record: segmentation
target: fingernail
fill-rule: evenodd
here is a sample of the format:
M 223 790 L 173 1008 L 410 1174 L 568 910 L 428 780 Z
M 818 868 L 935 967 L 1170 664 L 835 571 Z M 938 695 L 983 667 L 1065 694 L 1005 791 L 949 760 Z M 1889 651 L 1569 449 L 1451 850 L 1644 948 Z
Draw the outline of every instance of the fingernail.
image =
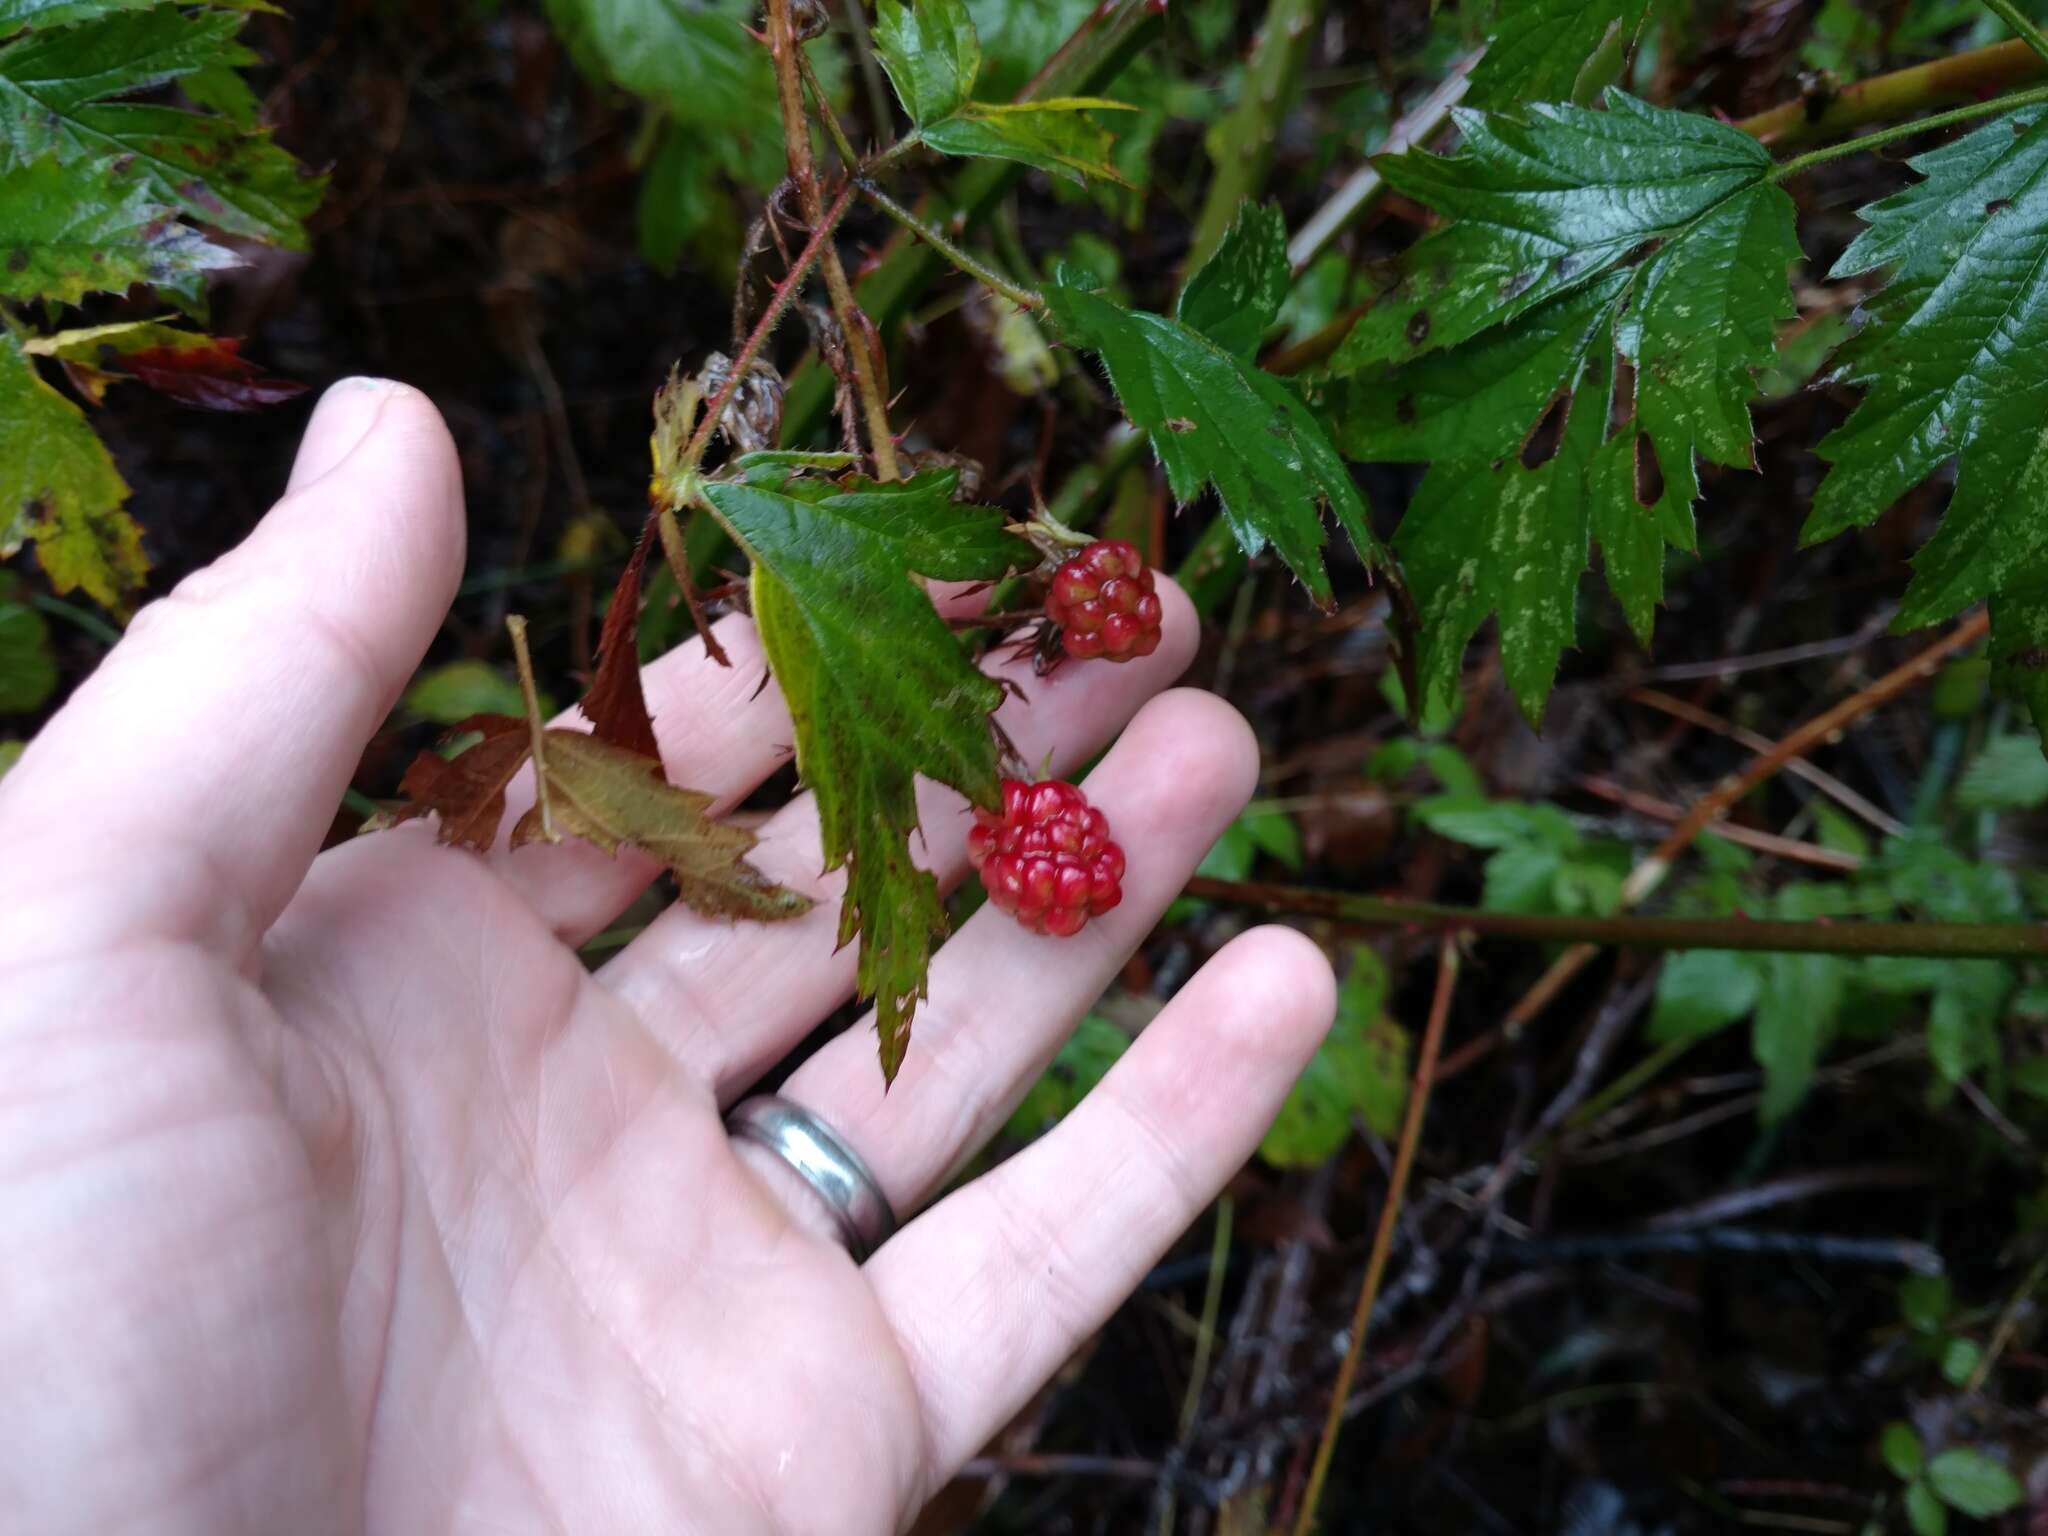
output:
M 294 491 L 320 478 L 347 459 L 366 438 L 386 399 L 403 386 L 391 380 L 373 377 L 349 377 L 327 388 L 309 421 L 286 488 Z

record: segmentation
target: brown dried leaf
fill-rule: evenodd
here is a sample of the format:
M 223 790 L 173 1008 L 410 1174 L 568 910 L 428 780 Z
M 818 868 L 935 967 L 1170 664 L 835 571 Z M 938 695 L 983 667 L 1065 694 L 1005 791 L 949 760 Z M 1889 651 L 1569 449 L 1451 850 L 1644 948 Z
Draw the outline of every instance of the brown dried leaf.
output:
M 480 731 L 484 738 L 451 759 L 432 751 L 422 752 L 409 767 L 400 785 L 409 802 L 391 811 L 387 824 L 395 825 L 431 812 L 439 816 L 438 841 L 485 852 L 491 847 L 505 812 L 507 786 L 532 751 L 529 724 L 516 716 L 478 715 L 458 723 L 448 734 L 448 740 Z

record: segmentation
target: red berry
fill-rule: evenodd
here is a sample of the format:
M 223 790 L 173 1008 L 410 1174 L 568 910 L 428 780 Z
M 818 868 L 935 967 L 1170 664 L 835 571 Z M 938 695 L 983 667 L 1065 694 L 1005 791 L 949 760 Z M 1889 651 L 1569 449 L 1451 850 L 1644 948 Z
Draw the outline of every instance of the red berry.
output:
M 1152 654 L 1160 642 L 1162 610 L 1155 588 L 1155 577 L 1133 544 L 1122 540 L 1102 540 L 1091 543 L 1058 568 L 1046 600 L 1046 613 L 1060 627 L 1065 652 L 1076 659 L 1099 657 L 1118 662 Z
M 1058 936 L 1077 934 L 1090 918 L 1119 905 L 1125 861 L 1121 847 L 1109 840 L 1107 817 L 1089 805 L 1081 790 L 1065 781 L 1003 780 L 1001 813 L 977 810 L 967 849 L 992 902 L 1031 931 Z

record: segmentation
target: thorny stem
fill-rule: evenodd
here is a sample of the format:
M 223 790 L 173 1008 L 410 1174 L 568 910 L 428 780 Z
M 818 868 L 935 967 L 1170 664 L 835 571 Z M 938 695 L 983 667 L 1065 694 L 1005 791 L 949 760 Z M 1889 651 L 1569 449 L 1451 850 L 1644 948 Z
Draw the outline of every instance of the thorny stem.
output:
M 864 324 L 835 244 L 827 244 L 820 257 L 826 287 L 853 371 L 879 480 L 887 482 L 899 478 L 893 437 L 874 359 L 868 347 L 868 327 Z M 815 227 L 823 213 L 799 73 L 802 55 L 790 14 L 791 0 L 768 0 L 766 14 L 768 45 L 774 65 L 789 165 L 806 221 Z M 830 116 L 821 93 L 820 106 Z
M 953 265 L 1024 310 L 1044 308 L 1045 300 L 1041 294 L 1012 282 L 953 241 L 935 226 L 920 218 L 915 212 L 893 199 L 871 180 L 863 178 L 858 184 L 862 194 L 890 217 L 924 241 Z
M 2025 16 L 2011 0 L 1982 0 L 1986 7 L 1995 14 L 2044 62 L 2048 62 L 2048 40 L 2029 18 Z
M 1893 142 L 1980 117 L 2048 101 L 2048 85 L 1981 102 L 1975 102 L 1927 117 L 1900 124 L 1801 155 L 1778 165 L 1771 173 L 1770 181 L 1779 183 L 1814 167 L 1850 155 L 1876 149 Z
M 1724 918 L 1658 918 L 1623 915 L 1603 917 L 1499 912 L 1296 886 L 1195 877 L 1183 889 L 1188 897 L 1273 913 L 1290 913 L 1367 927 L 1400 927 L 1575 944 L 1577 948 L 1625 947 L 1658 950 L 1694 949 L 2006 960 L 2048 959 L 2048 923 L 1979 924 L 1754 920 L 1740 916 Z M 1454 1066 L 1467 1065 L 1464 1052 Z
M 855 187 L 850 183 L 841 189 L 814 227 L 810 239 L 772 293 L 758 321 L 733 362 L 731 375 L 724 387 L 711 399 L 680 459 L 683 466 L 692 470 L 700 461 L 726 408 L 813 264 L 817 261 L 851 202 Z
M 1351 1323 L 1348 1347 L 1334 1384 L 1326 1419 L 1297 1514 L 1293 1536 L 1309 1536 L 1336 1446 L 1390 1253 L 1407 1184 L 1411 1175 L 1458 973 L 1458 953 L 1455 936 L 1446 934 L 1440 945 L 1437 981 L 1393 1166 Z

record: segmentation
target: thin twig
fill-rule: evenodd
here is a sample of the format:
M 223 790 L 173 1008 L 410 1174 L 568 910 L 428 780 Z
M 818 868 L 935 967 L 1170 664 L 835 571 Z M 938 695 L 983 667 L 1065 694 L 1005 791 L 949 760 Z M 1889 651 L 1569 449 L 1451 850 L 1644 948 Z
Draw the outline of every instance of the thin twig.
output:
M 789 165 L 806 221 L 815 228 L 822 218 L 823 206 L 816 174 L 800 75 L 801 46 L 796 38 L 790 10 L 791 0 L 767 0 L 766 19 L 768 47 L 774 64 Z M 879 480 L 892 481 L 899 477 L 893 439 L 875 361 L 869 349 L 867 331 L 835 245 L 828 243 L 821 254 L 821 271 L 852 367 Z M 821 112 L 829 116 L 831 108 L 820 93 L 818 101 Z
M 1801 778 L 1887 836 L 1904 836 L 1909 828 L 1829 773 L 1800 757 L 1787 763 L 1786 772 Z M 1754 751 L 1767 751 L 1773 746 L 1769 738 L 1732 723 L 1707 710 L 1656 689 L 1642 688 L 1628 694 L 1631 700 L 1729 738 Z
M 1759 853 L 1841 873 L 1860 872 L 1866 861 L 1857 854 L 1807 843 L 1797 839 L 1734 825 L 1725 825 L 1717 830 L 1717 835 Z M 1585 791 L 1635 814 L 1667 823 L 1676 823 L 1684 818 L 1686 811 L 1674 803 L 1628 788 L 1596 775 L 1584 775 L 1576 781 Z
M 1373 1309 L 1385 1271 L 1406 1187 L 1412 1171 L 1458 973 L 1457 937 L 1447 934 L 1440 943 L 1437 981 L 1391 1176 L 1352 1320 L 1349 1345 L 1332 1391 L 1328 1413 L 1294 1526 L 1294 1536 L 1307 1536 L 1314 1528 L 1316 1512 L 1342 1426 L 1346 1403 L 1363 1353 Z

